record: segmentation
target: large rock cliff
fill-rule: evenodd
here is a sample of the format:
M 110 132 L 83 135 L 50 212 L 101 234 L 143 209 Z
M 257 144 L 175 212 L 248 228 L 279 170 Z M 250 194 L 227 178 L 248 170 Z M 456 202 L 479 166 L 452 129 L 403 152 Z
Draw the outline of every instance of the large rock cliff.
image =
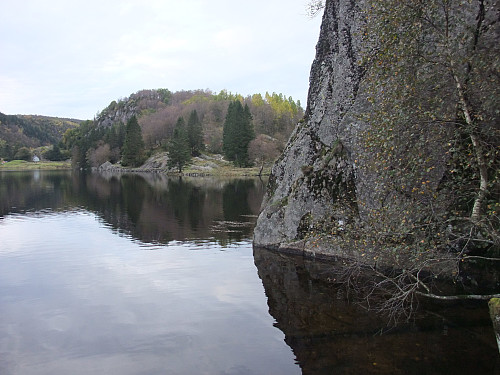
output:
M 335 0 L 326 2 L 316 56 L 311 69 L 307 109 L 304 120 L 297 126 L 283 154 L 273 167 L 262 211 L 256 227 L 254 241 L 256 245 L 268 247 L 292 247 L 295 242 L 303 240 L 305 234 L 316 221 L 329 221 L 341 230 L 347 221 L 359 215 L 356 196 L 370 194 L 366 189 L 370 179 L 357 175 L 356 163 L 363 151 L 359 149 L 357 139 L 363 124 L 355 118 L 355 113 L 359 113 L 366 104 L 360 91 L 363 74 L 360 62 L 361 45 L 359 36 L 363 21 L 361 9 L 362 1 Z
M 425 194 L 416 194 L 404 186 L 397 191 L 384 180 L 387 176 L 370 167 L 370 163 L 376 156 L 376 149 L 368 147 L 365 136 L 369 126 L 364 115 L 373 111 L 373 102 L 370 97 L 363 60 L 367 50 L 365 28 L 364 0 L 326 0 L 319 40 L 316 47 L 316 56 L 311 69 L 307 109 L 304 119 L 296 127 L 283 153 L 273 167 L 268 186 L 254 235 L 254 245 L 262 247 L 303 252 L 309 255 L 343 257 L 371 260 L 380 258 L 380 254 L 373 248 L 359 246 L 361 242 L 367 243 L 358 233 L 370 226 L 375 217 L 371 214 L 378 210 L 382 220 L 388 215 L 395 215 L 393 222 L 406 220 L 403 213 L 415 220 L 426 215 L 425 211 L 444 212 L 448 207 L 450 200 L 443 183 L 449 170 L 449 132 L 454 130 L 443 126 L 435 126 L 432 131 L 422 127 L 419 134 L 410 134 L 420 141 L 418 152 L 425 156 L 426 170 L 422 180 L 415 183 L 425 186 Z M 455 117 L 456 104 L 443 106 L 443 116 Z M 401 165 L 389 163 L 384 168 L 406 174 Z M 323 233 L 323 236 L 310 236 L 314 231 Z M 402 138 L 401 143 L 409 143 Z

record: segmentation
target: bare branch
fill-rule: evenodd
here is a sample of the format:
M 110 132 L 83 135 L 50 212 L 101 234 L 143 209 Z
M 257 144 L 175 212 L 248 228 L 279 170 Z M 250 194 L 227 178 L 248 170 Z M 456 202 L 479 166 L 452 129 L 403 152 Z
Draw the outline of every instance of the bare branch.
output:
M 456 295 L 452 295 L 444 296 L 438 295 L 431 293 L 427 293 L 416 291 L 416 294 L 429 298 L 441 300 L 453 301 L 462 300 L 488 300 L 492 298 L 500 298 L 500 294 L 476 295 L 478 294 Z
M 324 1 L 320 0 L 311 0 L 307 5 L 307 14 L 310 18 L 314 18 L 315 17 L 323 10 L 325 6 Z
M 472 259 L 478 259 L 490 261 L 500 261 L 500 258 L 485 257 L 481 256 L 465 256 L 461 259 L 465 260 Z

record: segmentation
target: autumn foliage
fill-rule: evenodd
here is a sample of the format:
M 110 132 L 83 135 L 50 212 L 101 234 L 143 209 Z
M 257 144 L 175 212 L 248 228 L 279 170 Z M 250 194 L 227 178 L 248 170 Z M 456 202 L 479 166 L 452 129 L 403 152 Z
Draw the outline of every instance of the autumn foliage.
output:
M 186 130 L 191 156 L 198 156 L 201 152 L 224 153 L 223 142 L 224 133 L 223 128 L 230 105 L 238 102 L 248 113 L 254 136 L 246 137 L 243 142 L 247 151 L 253 138 L 257 143 L 252 145 L 249 156 L 243 156 L 244 161 L 236 163 L 241 166 L 264 162 L 271 163 L 277 155 L 276 150 L 282 150 L 296 124 L 303 116 L 303 110 L 299 101 L 295 101 L 290 97 L 277 93 L 254 94 L 246 97 L 223 90 L 218 93 L 207 90 L 199 90 L 170 92 L 167 88 L 154 90 L 143 90 L 113 102 L 99 113 L 93 121 L 85 122 L 83 126 L 69 131 L 64 138 L 66 147 L 74 150 L 76 165 L 87 167 L 97 167 L 107 157 L 109 161 L 116 162 L 123 158 L 125 125 L 134 115 L 137 119 L 144 144 L 144 157 L 158 151 L 166 150 L 170 147 L 176 124 L 179 118 L 183 118 L 186 123 Z M 254 153 L 260 147 L 259 154 Z

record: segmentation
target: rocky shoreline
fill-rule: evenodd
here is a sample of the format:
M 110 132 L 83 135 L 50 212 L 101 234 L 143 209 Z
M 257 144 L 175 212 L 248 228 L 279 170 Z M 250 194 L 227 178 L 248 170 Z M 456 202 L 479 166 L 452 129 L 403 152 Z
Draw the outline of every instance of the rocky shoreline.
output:
M 159 173 L 177 176 L 203 177 L 216 176 L 262 176 L 269 175 L 271 169 L 263 167 L 241 168 L 234 167 L 232 163 L 225 160 L 221 154 L 202 154 L 198 157 L 193 157 L 191 164 L 186 166 L 185 170 L 180 174 L 176 168 L 170 168 L 168 165 L 168 153 L 162 152 L 150 157 L 142 166 L 134 168 L 124 167 L 119 164 L 113 164 L 108 161 L 97 167 L 92 168 L 92 171 L 97 172 L 135 173 Z

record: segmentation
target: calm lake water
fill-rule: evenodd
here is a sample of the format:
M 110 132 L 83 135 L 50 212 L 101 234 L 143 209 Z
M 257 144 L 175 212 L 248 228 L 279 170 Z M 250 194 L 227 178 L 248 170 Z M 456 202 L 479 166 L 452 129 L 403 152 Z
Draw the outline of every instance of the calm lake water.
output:
M 35 171 L 31 172 L 0 172 L 0 374 L 367 374 L 494 374 L 500 369 L 498 352 L 485 305 L 437 306 L 416 323 L 379 334 L 383 321 L 346 300 L 342 290 L 336 290 L 320 280 L 333 268 L 329 265 L 252 247 L 251 236 L 265 188 L 259 179 L 170 178 L 154 174 L 141 175 L 81 174 L 66 172 Z

